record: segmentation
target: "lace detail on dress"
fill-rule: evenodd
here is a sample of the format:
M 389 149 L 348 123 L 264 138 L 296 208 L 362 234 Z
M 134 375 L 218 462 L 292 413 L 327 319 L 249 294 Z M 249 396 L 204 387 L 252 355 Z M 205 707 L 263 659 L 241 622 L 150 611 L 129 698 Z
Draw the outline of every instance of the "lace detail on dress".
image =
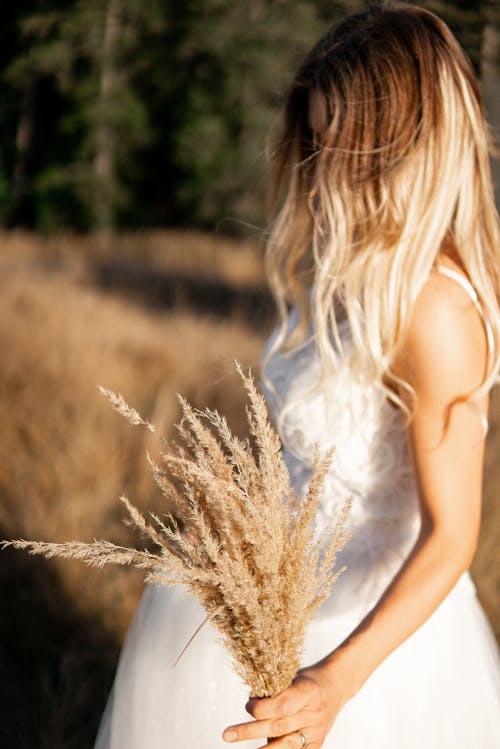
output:
M 352 606 L 361 589 L 372 591 L 374 603 L 397 572 L 416 541 L 420 525 L 420 507 L 401 412 L 389 402 L 382 388 L 375 383 L 368 384 L 357 379 L 350 368 L 349 361 L 352 345 L 348 323 L 346 319 L 338 325 L 341 349 L 337 350 L 338 364 L 321 391 L 313 391 L 320 377 L 321 362 L 312 333 L 306 343 L 289 353 L 275 352 L 267 359 L 278 332 L 272 335 L 263 353 L 265 369 L 261 384 L 271 409 L 276 425 L 280 424 L 285 457 L 295 489 L 302 494 L 310 478 L 315 442 L 323 448 L 335 447 L 334 460 L 328 475 L 317 521 L 319 530 L 329 525 L 346 497 L 352 497 L 351 528 L 352 538 L 342 554 L 341 563 L 348 565 L 348 572 L 340 578 L 332 598 L 342 607 Z M 459 282 L 474 302 L 485 325 L 490 357 L 493 349 L 492 334 L 476 292 L 468 281 L 458 273 L 439 264 L 435 269 Z M 289 317 L 289 333 L 298 321 L 294 310 Z M 478 409 L 483 421 L 486 416 Z
M 267 361 L 262 385 L 276 424 L 283 414 L 282 437 L 286 460 L 294 487 L 301 494 L 310 479 L 315 443 L 319 443 L 322 448 L 335 447 L 334 460 L 328 475 L 317 521 L 319 530 L 331 524 L 336 512 L 348 496 L 353 498 L 350 523 L 352 536 L 339 561 L 349 568 L 337 584 L 330 606 L 334 600 L 336 609 L 353 607 L 362 589 L 375 602 L 394 576 L 415 543 L 420 525 L 419 503 L 401 413 L 387 399 L 381 387 L 375 384 L 368 385 L 355 379 L 349 365 L 350 341 L 346 321 L 339 328 L 343 350 L 336 369 L 320 393 L 311 390 L 319 379 L 321 362 L 313 338 L 300 348 L 288 353 L 277 352 Z M 264 353 L 264 359 L 274 340 L 272 336 Z

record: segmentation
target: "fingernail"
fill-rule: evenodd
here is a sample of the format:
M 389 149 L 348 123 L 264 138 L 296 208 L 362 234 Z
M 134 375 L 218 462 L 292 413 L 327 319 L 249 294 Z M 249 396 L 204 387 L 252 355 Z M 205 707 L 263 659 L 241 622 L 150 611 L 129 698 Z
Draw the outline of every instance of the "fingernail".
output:
M 223 739 L 226 741 L 234 741 L 237 737 L 237 735 L 236 731 L 232 730 L 226 730 L 223 735 Z
M 245 710 L 249 713 L 252 714 L 252 710 L 257 701 L 256 699 L 252 698 L 250 699 L 249 699 L 245 706 Z

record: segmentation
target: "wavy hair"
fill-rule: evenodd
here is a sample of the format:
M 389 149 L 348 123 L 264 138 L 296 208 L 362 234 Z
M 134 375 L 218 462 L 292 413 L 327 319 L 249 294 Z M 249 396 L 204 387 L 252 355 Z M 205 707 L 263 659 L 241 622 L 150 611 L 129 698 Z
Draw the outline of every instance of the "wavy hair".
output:
M 267 273 L 281 320 L 280 332 L 263 362 L 264 366 L 275 350 L 289 350 L 307 339 L 310 323 L 314 318 L 314 335 L 322 366 L 321 385 L 335 366 L 341 342 L 337 327 L 342 316 L 348 319 L 353 345 L 350 363 L 354 372 L 367 383 L 380 383 L 388 398 L 412 416 L 399 395 L 401 386 L 412 394 L 412 387 L 391 373 L 391 364 L 408 328 L 412 308 L 441 251 L 453 257 L 475 287 L 491 331 L 493 347 L 485 379 L 476 395 L 487 390 L 495 382 L 500 364 L 499 258 L 500 236 L 489 163 L 492 140 L 487 127 L 482 100 L 471 63 L 445 23 L 429 11 L 413 5 L 390 3 L 347 17 L 332 27 L 304 59 L 292 83 L 285 103 L 284 122 L 271 156 L 270 200 L 272 221 L 266 252 Z M 298 309 L 298 324 L 289 335 L 289 307 Z

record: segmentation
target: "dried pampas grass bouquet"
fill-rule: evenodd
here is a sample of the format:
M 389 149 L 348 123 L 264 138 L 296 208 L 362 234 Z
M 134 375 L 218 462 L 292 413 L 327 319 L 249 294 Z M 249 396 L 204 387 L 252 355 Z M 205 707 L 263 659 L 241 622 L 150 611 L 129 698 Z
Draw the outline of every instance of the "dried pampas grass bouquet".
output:
M 165 445 L 161 468 L 148 455 L 153 477 L 175 513 L 162 518 L 153 514 L 147 519 L 123 496 L 130 522 L 151 541 L 158 552 L 120 547 L 107 541 L 52 543 L 19 540 L 2 543 L 35 554 L 81 560 L 97 568 L 109 563 L 133 565 L 146 571 L 146 581 L 169 585 L 181 582 L 198 598 L 234 660 L 235 669 L 255 697 L 273 696 L 286 688 L 297 674 L 306 624 L 319 604 L 328 596 L 339 572 L 336 568 L 336 556 L 347 541 L 346 522 L 350 503 L 346 502 L 335 525 L 318 537 L 314 520 L 333 452 L 316 450 L 313 473 L 307 492 L 301 498 L 295 494 L 283 459 L 281 441 L 271 425 L 263 396 L 257 390 L 251 377 L 236 364 L 249 398 L 247 417 L 254 445 L 231 434 L 226 419 L 213 409 L 195 410 L 179 395 L 183 417 L 177 426 L 182 442 Z M 154 431 L 154 427 L 126 404 L 123 398 L 101 388 L 114 407 L 132 422 Z

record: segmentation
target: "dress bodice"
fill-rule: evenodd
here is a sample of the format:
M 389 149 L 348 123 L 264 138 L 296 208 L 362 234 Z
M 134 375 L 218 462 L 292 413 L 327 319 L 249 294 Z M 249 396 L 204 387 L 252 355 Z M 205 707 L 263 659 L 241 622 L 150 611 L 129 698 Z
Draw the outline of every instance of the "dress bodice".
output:
M 388 401 L 382 387 L 357 380 L 348 362 L 351 348 L 348 324 L 346 320 L 339 327 L 342 349 L 335 370 L 319 392 L 313 389 L 319 378 L 321 364 L 313 336 L 301 347 L 287 353 L 275 352 L 266 363 L 266 358 L 277 333 L 273 334 L 264 350 L 263 359 L 265 366 L 262 385 L 276 425 L 283 416 L 281 431 L 285 458 L 295 490 L 302 495 L 311 476 L 315 442 L 322 448 L 334 447 L 334 458 L 326 480 L 317 521 L 321 529 L 334 522 L 336 513 L 348 497 L 352 498 L 350 521 L 351 539 L 340 556 L 339 563 L 348 567 L 336 584 L 330 607 L 334 603 L 337 610 L 358 607 L 360 603 L 369 608 L 375 603 L 401 566 L 416 541 L 420 525 L 420 512 L 415 480 L 408 451 L 402 413 Z M 292 313 L 290 324 L 294 324 L 296 316 Z
M 353 499 L 350 520 L 351 539 L 341 554 L 339 562 L 347 567 L 326 606 L 329 612 L 334 608 L 336 616 L 344 614 L 353 621 L 374 605 L 400 568 L 417 540 L 421 522 L 420 503 L 406 438 L 403 415 L 389 400 L 380 384 L 365 382 L 356 376 L 350 364 L 352 344 L 348 320 L 344 320 L 338 327 L 340 346 L 335 346 L 337 358 L 336 367 L 320 390 L 314 388 L 320 379 L 321 363 L 314 336 L 314 322 L 307 342 L 290 352 L 275 351 L 268 357 L 279 331 L 272 334 L 264 350 L 262 385 L 276 424 L 280 426 L 285 458 L 296 493 L 302 495 L 311 476 L 315 443 L 324 449 L 334 447 L 334 459 L 326 479 L 317 521 L 320 530 L 335 522 L 335 514 L 347 498 Z M 466 277 L 450 267 L 437 264 L 435 270 L 460 284 L 475 306 L 483 322 L 490 358 L 494 349 L 493 334 L 475 289 Z M 289 333 L 297 322 L 297 314 L 293 310 L 289 317 Z M 487 431 L 487 416 L 478 408 L 478 415 Z

